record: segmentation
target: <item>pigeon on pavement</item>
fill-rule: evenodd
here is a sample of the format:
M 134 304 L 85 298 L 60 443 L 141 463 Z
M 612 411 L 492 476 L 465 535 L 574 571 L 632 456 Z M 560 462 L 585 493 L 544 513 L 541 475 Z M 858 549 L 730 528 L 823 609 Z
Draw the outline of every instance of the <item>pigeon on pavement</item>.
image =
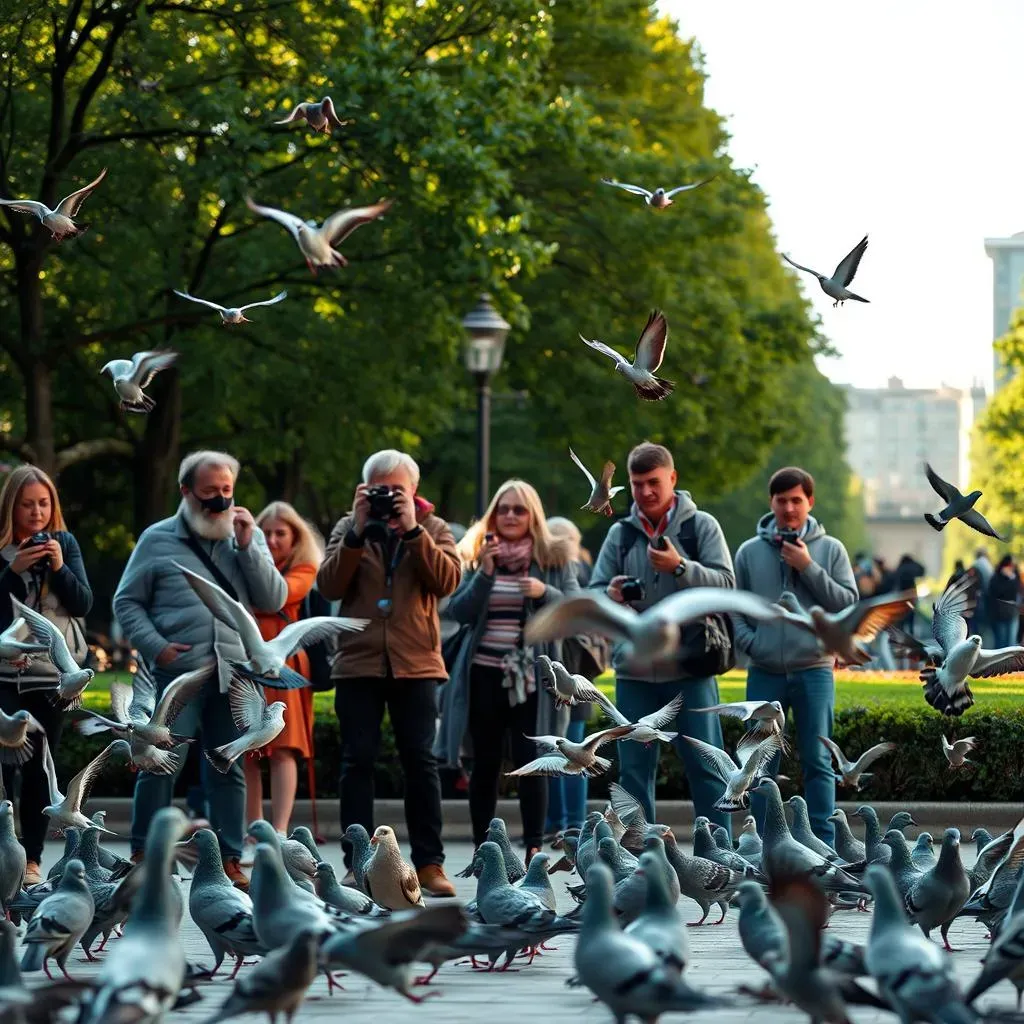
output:
M 393 829 L 388 826 L 378 826 L 370 840 L 374 852 L 365 870 L 365 879 L 369 893 L 376 903 L 393 911 L 425 906 L 416 871 L 403 857 Z
M 54 704 L 64 710 L 76 707 L 80 704 L 80 696 L 94 676 L 94 672 L 87 668 L 81 668 L 71 655 L 63 632 L 41 613 L 27 606 L 12 596 L 15 617 L 24 618 L 34 641 L 46 645 L 48 657 L 59 674 L 58 686 L 52 700 Z
M 365 877 L 365 873 L 373 854 L 370 837 L 365 828 L 357 823 L 347 827 L 343 836 L 343 843 L 348 843 L 352 848 L 351 868 L 356 886 L 363 892 L 368 894 Z
M 878 863 L 887 864 L 892 856 L 889 848 L 882 843 L 883 834 L 876 811 L 870 805 L 861 805 L 852 812 L 853 816 L 861 818 L 865 824 L 865 843 L 866 859 L 868 863 Z
M 277 304 L 287 297 L 287 291 L 282 291 L 269 300 L 254 302 L 235 307 L 225 307 L 217 303 L 194 296 L 188 293 L 175 289 L 174 294 L 189 301 L 203 305 L 219 312 L 223 326 L 252 322 L 244 314 L 247 309 Z
M 936 862 L 934 851 L 934 840 L 930 833 L 922 832 L 918 836 L 911 852 L 912 863 L 920 870 L 927 870 L 934 866 Z
M 733 812 L 747 809 L 750 805 L 749 792 L 767 769 L 767 765 L 781 749 L 780 735 L 772 735 L 765 739 L 738 764 L 726 751 L 693 737 L 683 736 L 684 740 L 694 748 L 699 758 L 712 773 L 717 776 L 725 788 L 722 794 L 713 805 L 716 809 Z
M 700 815 L 694 822 L 692 838 L 694 855 L 716 862 L 747 877 L 767 883 L 767 879 L 757 867 L 734 850 L 731 845 L 725 846 L 719 844 L 711 833 L 709 819 Z M 722 834 L 727 838 L 727 834 L 722 828 Z
M 904 901 L 910 923 L 919 925 L 925 936 L 929 936 L 932 929 L 939 927 L 944 946 L 952 952 L 947 935 L 953 920 L 963 907 L 971 893 L 969 880 L 960 855 L 960 833 L 956 828 L 946 829 L 936 865 L 924 873 L 906 894 Z
M 690 955 L 685 923 L 678 911 L 666 882 L 663 865 L 655 852 L 646 852 L 641 855 L 636 873 L 646 886 L 646 898 L 642 912 L 625 928 L 625 934 L 640 941 L 652 949 L 661 964 L 681 975 L 685 969 Z
M 279 849 L 267 843 L 259 843 L 256 847 L 249 891 L 253 906 L 253 927 L 258 940 L 265 948 L 274 949 L 286 946 L 303 930 L 312 929 L 323 937 L 334 934 L 337 924 L 316 899 L 294 885 L 286 872 Z
M 621 189 L 631 194 L 643 197 L 647 205 L 655 209 L 663 209 L 673 204 L 673 197 L 678 194 L 694 190 L 712 181 L 717 175 L 712 176 L 692 184 L 683 185 L 669 190 L 659 187 L 652 191 L 636 185 L 621 182 L 607 178 L 602 178 L 601 183 Z
M 976 829 L 971 838 L 976 842 L 976 858 L 968 873 L 971 893 L 979 889 L 991 876 L 999 864 L 1010 851 L 1017 837 L 1015 830 L 1009 830 L 994 838 L 990 837 L 985 829 Z
M 616 372 L 621 373 L 633 386 L 639 398 L 646 401 L 659 401 L 669 396 L 675 389 L 675 382 L 655 376 L 663 360 L 668 338 L 668 325 L 663 313 L 655 309 L 650 315 L 637 343 L 632 362 L 610 347 L 599 340 L 591 340 L 579 335 L 584 344 L 613 360 Z
M 222 774 L 226 774 L 237 759 L 249 751 L 262 749 L 284 730 L 284 717 L 287 706 L 283 701 L 275 701 L 268 705 L 262 687 L 233 671 L 228 693 L 231 711 L 235 726 L 240 734 L 238 738 L 226 744 L 203 751 L 209 762 Z M 315 863 L 306 849 L 307 854 L 315 869 Z
M 338 117 L 331 96 L 325 96 L 320 102 L 304 102 L 297 104 L 287 118 L 273 122 L 277 125 L 290 124 L 303 119 L 313 131 L 330 135 L 332 130 L 352 123 L 351 119 L 343 121 Z
M 1017 993 L 1016 1006 L 1019 1015 L 1024 994 L 1024 912 L 1024 874 L 1017 883 L 1013 899 L 1007 910 L 1005 921 L 983 960 L 982 970 L 965 995 L 965 1000 L 969 1005 L 1000 981 L 1006 979 L 1011 981 Z
M 485 836 L 485 840 L 496 844 L 501 851 L 506 870 L 507 878 L 510 884 L 514 884 L 524 878 L 527 873 L 527 867 L 515 849 L 508 834 L 506 823 L 500 816 L 491 819 Z
M 881 841 L 889 848 L 891 855 L 887 866 L 895 882 L 901 897 L 905 897 L 917 883 L 923 875 L 923 871 L 914 864 L 911 855 L 911 850 L 906 840 L 898 830 L 888 830 Z
M 72 859 L 66 866 L 60 882 L 56 889 L 40 903 L 29 922 L 23 941 L 27 947 L 21 965 L 23 972 L 45 970 L 47 977 L 51 977 L 45 961 L 53 957 L 66 978 L 70 978 L 65 966 L 67 958 L 90 924 L 95 909 L 93 897 L 86 880 L 85 868 L 80 860 Z
M 313 883 L 317 870 L 317 863 L 313 856 L 305 845 L 295 840 L 280 837 L 270 822 L 263 819 L 257 819 L 248 825 L 247 836 L 258 843 L 262 842 L 275 847 L 279 850 L 286 871 L 294 883 L 311 894 L 315 894 Z
M 13 805 L 10 800 L 3 800 L 0 804 L 0 910 L 5 916 L 8 912 L 11 904 L 22 888 L 27 861 L 25 848 L 18 840 L 15 831 Z
M 951 769 L 957 769 L 969 764 L 975 764 L 966 755 L 977 748 L 978 742 L 975 737 L 967 737 L 956 740 L 951 744 L 943 733 L 941 737 L 943 753 Z
M 42 202 L 32 200 L 0 199 L 0 206 L 5 206 L 14 212 L 34 215 L 51 234 L 52 239 L 59 243 L 68 237 L 74 237 L 84 232 L 87 227 L 76 224 L 74 220 L 82 204 L 103 181 L 107 173 L 107 168 L 103 168 L 98 176 L 87 185 L 73 192 L 61 200 L 55 209 L 51 209 Z
M 834 300 L 833 304 L 834 308 L 848 300 L 853 300 L 867 303 L 868 300 L 850 291 L 848 287 L 855 275 L 868 244 L 868 235 L 864 237 L 842 260 L 831 277 L 825 275 L 795 262 L 787 254 L 782 254 L 784 259 L 797 269 L 809 273 L 817 279 L 824 293 Z
M 835 838 L 835 849 L 841 858 L 849 863 L 856 863 L 866 859 L 866 853 L 865 844 L 857 838 L 853 833 L 846 815 L 842 809 L 836 809 L 827 819 L 833 823 Z
M 623 486 L 611 487 L 611 481 L 616 468 L 613 462 L 607 461 L 603 464 L 600 480 L 596 480 L 587 468 L 570 447 L 569 452 L 571 459 L 586 477 L 591 488 L 591 492 L 587 503 L 580 509 L 607 516 L 613 516 L 614 512 L 611 502 L 617 494 L 624 490 Z
M 109 373 L 123 412 L 148 413 L 155 407 L 155 401 L 143 390 L 150 384 L 157 373 L 171 366 L 177 359 L 179 353 L 172 351 L 142 351 L 134 354 L 131 359 L 115 359 L 106 363 L 99 373 Z
M 952 484 L 944 480 L 926 462 L 925 470 L 928 481 L 933 490 L 948 504 L 938 514 L 924 513 L 924 518 L 933 529 L 941 532 L 953 519 L 958 519 L 980 534 L 1003 541 L 1007 539 L 996 532 L 984 516 L 973 507 L 984 492 L 976 490 L 964 495 Z
M 829 750 L 839 783 L 851 788 L 856 792 L 860 790 L 862 781 L 872 777 L 871 773 L 866 773 L 865 769 L 881 757 L 897 748 L 897 743 L 881 742 L 864 751 L 854 763 L 850 761 L 834 741 L 827 737 L 819 736 L 819 740 Z
M 740 834 L 737 840 L 737 852 L 746 859 L 752 862 L 759 862 L 763 851 L 763 844 L 757 829 L 757 823 L 753 815 L 747 815 L 744 820 Z
M 852 866 L 845 863 L 843 858 L 830 846 L 818 838 L 811 826 L 808 807 L 806 801 L 802 796 L 794 795 L 785 802 L 790 808 L 792 815 L 792 821 L 790 825 L 790 832 L 795 840 L 830 862 L 839 864 L 849 870 Z
M 375 903 L 369 896 L 354 887 L 340 885 L 333 868 L 329 863 L 321 861 L 317 865 L 314 885 L 317 896 L 329 906 L 344 913 L 374 917 L 389 917 L 391 912 Z

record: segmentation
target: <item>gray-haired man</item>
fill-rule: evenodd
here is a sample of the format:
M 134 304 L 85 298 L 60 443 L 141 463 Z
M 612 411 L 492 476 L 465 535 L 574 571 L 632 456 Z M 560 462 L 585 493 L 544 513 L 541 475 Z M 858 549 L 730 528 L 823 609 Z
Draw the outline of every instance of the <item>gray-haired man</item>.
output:
M 113 608 L 128 640 L 152 669 L 159 690 L 177 676 L 216 657 L 218 666 L 197 700 L 190 702 L 174 721 L 175 734 L 199 737 L 203 749 L 216 747 L 237 737 L 226 692 L 230 676 L 229 662 L 246 660 L 237 633 L 211 615 L 173 563 L 177 562 L 223 587 L 251 610 L 278 611 L 288 596 L 286 582 L 276 569 L 263 536 L 248 510 L 234 504 L 234 486 L 239 468 L 237 460 L 225 453 L 202 451 L 187 456 L 181 463 L 178 477 L 182 498 L 177 514 L 145 529 L 139 538 L 114 597 Z M 207 777 L 211 822 L 219 837 L 228 877 L 242 888 L 248 885 L 238 863 L 243 843 L 245 784 L 238 762 L 225 774 L 210 772 Z M 135 789 L 131 835 L 133 859 L 140 858 L 152 815 L 171 801 L 174 776 L 139 772 Z

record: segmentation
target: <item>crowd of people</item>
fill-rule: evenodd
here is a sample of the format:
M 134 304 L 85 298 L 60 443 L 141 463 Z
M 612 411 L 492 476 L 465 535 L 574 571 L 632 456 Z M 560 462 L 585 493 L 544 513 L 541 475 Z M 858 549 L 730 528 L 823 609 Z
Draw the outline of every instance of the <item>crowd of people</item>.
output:
M 325 663 L 340 728 L 341 825 L 374 829 L 374 780 L 384 715 L 388 713 L 404 777 L 405 813 L 413 862 L 424 890 L 436 896 L 455 895 L 445 873 L 440 768 L 466 769 L 474 843 L 483 842 L 497 803 L 507 750 L 518 765 L 537 757 L 535 736 L 583 737 L 592 704 L 560 709 L 536 681 L 534 659 L 544 654 L 589 679 L 615 668 L 615 704 L 633 722 L 682 695 L 674 745 L 688 778 L 696 813 L 730 828 L 729 816 L 713 807 L 721 784 L 684 735 L 722 747 L 719 716 L 699 712 L 719 702 L 717 676 L 738 654 L 748 662 L 747 699 L 778 701 L 794 719 L 811 825 L 822 840 L 831 844 L 836 779 L 819 736 L 831 736 L 834 701 L 833 665 L 808 634 L 790 625 L 715 617 L 686 628 L 675 661 L 647 667 L 630 662 L 598 636 L 582 636 L 536 648 L 524 643 L 524 628 L 539 608 L 590 587 L 640 612 L 686 587 L 742 588 L 774 601 L 784 590 L 834 613 L 867 595 L 911 587 L 924 569 L 907 555 L 891 573 L 882 562 L 848 554 L 814 517 L 815 480 L 801 468 L 783 467 L 769 480 L 767 509 L 733 559 L 720 526 L 678 483 L 672 453 L 647 441 L 630 451 L 627 466 L 632 503 L 627 515 L 612 524 L 593 563 L 572 521 L 547 516 L 535 487 L 517 478 L 500 485 L 479 522 L 454 532 L 419 491 L 419 467 L 409 454 L 387 449 L 367 458 L 349 511 L 324 541 L 290 504 L 276 500 L 256 516 L 233 500 L 239 463 L 227 453 L 201 451 L 184 458 L 179 471 L 180 503 L 174 515 L 142 531 L 112 602 L 121 630 L 160 688 L 182 673 L 208 664 L 211 675 L 202 692 L 176 719 L 175 733 L 196 738 L 199 752 L 236 736 L 228 695 L 232 661 L 245 660 L 238 636 L 201 604 L 177 567 L 182 565 L 214 582 L 253 612 L 266 639 L 327 601 L 334 613 L 370 621 L 365 630 L 342 633 Z M 9 473 L 0 496 L 0 628 L 12 624 L 11 594 L 59 624 L 77 661 L 88 657 L 83 623 L 93 601 L 79 546 L 65 525 L 55 484 L 40 469 L 25 465 Z M 263 816 L 261 762 L 250 757 L 225 773 L 201 770 L 201 793 L 231 881 L 245 887 L 246 823 Z M 285 730 L 262 753 L 269 761 L 271 822 L 283 834 L 289 829 L 301 761 L 313 758 L 312 691 L 274 691 L 287 705 Z M 586 808 L 586 777 L 517 779 L 523 843 L 529 860 L 558 829 L 581 824 Z M 55 750 L 64 719 L 47 698 L 56 681 L 50 663 L 38 660 L 23 671 L 0 664 L 0 708 L 9 713 L 23 707 L 38 718 Z M 968 570 L 983 579 L 986 601 L 978 606 L 999 640 L 1016 625 L 1022 582 L 1011 558 L 993 568 L 982 552 Z M 20 823 L 29 863 L 27 882 L 37 881 L 46 827 L 47 786 L 39 749 L 20 769 Z M 619 780 L 654 821 L 659 744 L 618 743 Z M 130 833 L 133 859 L 140 859 L 152 815 L 171 801 L 174 776 L 138 772 Z M 288 664 L 312 680 L 312 655 L 300 650 Z M 12 791 L 14 766 L 4 766 L 4 781 Z M 754 813 L 763 821 L 764 808 L 754 795 Z

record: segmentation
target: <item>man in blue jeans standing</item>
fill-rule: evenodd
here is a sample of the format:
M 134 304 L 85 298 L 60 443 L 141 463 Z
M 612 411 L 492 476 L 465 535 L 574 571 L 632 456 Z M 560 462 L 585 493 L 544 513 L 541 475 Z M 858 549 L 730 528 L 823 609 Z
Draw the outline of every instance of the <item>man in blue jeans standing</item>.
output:
M 712 515 L 698 510 L 688 492 L 676 489 L 677 476 L 671 453 L 663 446 L 644 441 L 628 454 L 628 471 L 634 503 L 628 516 L 611 526 L 601 549 L 588 586 L 605 591 L 612 599 L 641 611 L 689 586 L 733 588 L 735 581 L 731 559 L 721 527 Z M 658 710 L 682 693 L 684 708 L 666 730 L 679 732 L 674 744 L 682 760 L 692 794 L 695 812 L 730 828 L 729 814 L 713 809 L 713 804 L 722 794 L 724 786 L 682 736 L 690 736 L 722 748 L 722 735 L 718 716 L 693 712 L 720 702 L 716 678 L 691 672 L 695 658 L 705 658 L 703 639 L 698 652 L 684 645 L 672 663 L 645 666 L 625 665 L 621 643 L 612 651 L 616 676 L 616 705 L 632 721 Z M 649 821 L 655 821 L 655 781 L 660 752 L 657 745 L 619 741 L 620 784 L 640 802 Z M 636 579 L 642 584 L 643 596 L 626 600 L 622 585 Z
M 835 779 L 829 754 L 819 736 L 832 737 L 834 702 L 833 657 L 822 654 L 813 635 L 784 622 L 754 623 L 741 616 L 733 616 L 736 648 L 749 657 L 746 700 L 778 701 L 786 711 L 794 713 L 799 754 L 803 770 L 805 796 L 814 833 L 830 846 L 834 840 L 833 828 L 827 817 L 835 810 Z M 858 591 L 851 563 L 843 544 L 830 536 L 810 513 L 814 505 L 814 479 L 800 468 L 789 467 L 778 470 L 769 481 L 770 511 L 759 520 L 756 535 L 742 544 L 736 555 L 736 587 L 775 601 L 783 591 L 793 592 L 805 608 L 816 605 L 835 613 L 857 601 Z M 759 827 L 764 826 L 764 800 L 755 793 L 751 798 Z M 773 775 L 778 769 L 778 755 L 769 766 Z

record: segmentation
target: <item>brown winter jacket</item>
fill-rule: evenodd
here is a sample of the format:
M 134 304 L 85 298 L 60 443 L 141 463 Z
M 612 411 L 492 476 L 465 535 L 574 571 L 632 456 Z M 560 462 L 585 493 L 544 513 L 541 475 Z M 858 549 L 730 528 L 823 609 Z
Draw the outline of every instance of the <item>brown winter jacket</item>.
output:
M 442 518 L 428 513 L 419 523 L 420 531 L 412 540 L 402 542 L 403 550 L 395 568 L 390 596 L 386 591 L 386 568 L 381 544 L 367 543 L 353 547 L 343 542 L 352 527 L 353 515 L 344 516 L 331 531 L 325 558 L 316 577 L 319 591 L 328 600 L 341 600 L 341 616 L 368 618 L 371 623 L 361 632 L 339 634 L 339 655 L 334 662 L 331 678 L 385 677 L 390 670 L 395 678 L 429 678 L 443 680 L 448 678 L 441 653 L 438 601 L 454 592 L 461 578 L 461 565 L 453 535 Z M 383 617 L 376 602 L 389 595 L 393 603 L 390 617 Z

